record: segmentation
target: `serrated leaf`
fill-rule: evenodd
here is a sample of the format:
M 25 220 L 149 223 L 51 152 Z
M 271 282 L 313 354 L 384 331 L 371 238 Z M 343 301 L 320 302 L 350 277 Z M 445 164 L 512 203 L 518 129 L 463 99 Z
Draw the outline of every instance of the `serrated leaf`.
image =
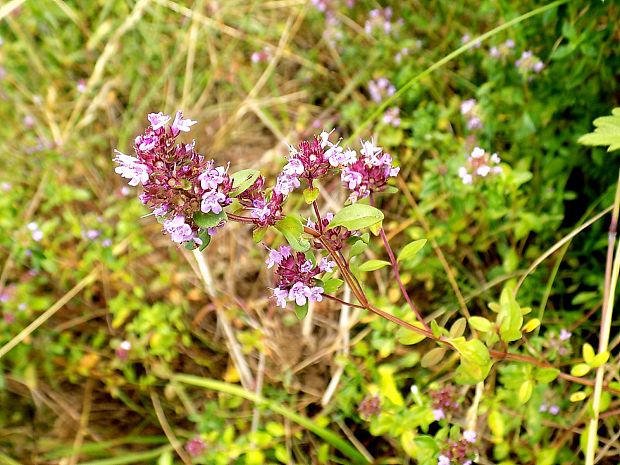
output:
M 339 211 L 329 223 L 328 228 L 333 228 L 337 226 L 342 226 L 349 230 L 356 230 L 371 226 L 381 222 L 383 220 L 384 216 L 382 212 L 376 208 L 365 204 L 356 203 L 345 207 Z
M 211 228 L 217 226 L 222 221 L 227 221 L 227 217 L 226 212 L 222 211 L 216 214 L 217 213 L 209 212 L 210 213 L 197 212 L 193 215 L 193 219 L 196 224 L 202 228 Z
M 307 315 L 308 311 L 309 303 L 307 302 L 303 305 L 301 305 L 295 304 L 295 313 L 298 319 L 301 320 Z
M 418 343 L 425 339 L 425 336 L 411 330 L 400 327 L 397 333 L 397 336 L 400 343 L 404 345 L 413 345 Z M 412 323 L 413 326 L 423 329 L 425 327 L 419 322 L 417 321 Z
M 234 173 L 230 176 L 232 181 L 232 189 L 229 195 L 231 197 L 235 197 L 239 195 L 252 186 L 260 174 L 259 170 L 253 169 L 245 169 Z
M 585 375 L 589 372 L 591 368 L 588 364 L 584 363 L 581 363 L 576 365 L 571 368 L 571 374 L 574 376 L 581 377 Z
M 448 349 L 441 347 L 436 347 L 427 352 L 421 359 L 421 365 L 426 368 L 430 367 L 435 366 L 442 360 L 446 353 Z
M 593 132 L 584 135 L 578 139 L 578 143 L 593 146 L 608 146 L 607 152 L 609 152 L 620 149 L 620 108 L 614 108 L 611 116 L 606 116 L 595 119 L 593 123 L 596 128 Z
M 555 368 L 547 367 L 545 368 L 538 368 L 534 375 L 536 380 L 541 383 L 546 384 L 554 381 L 558 376 L 561 371 Z
M 468 324 L 474 329 L 483 332 L 488 332 L 492 329 L 492 325 L 490 321 L 483 317 L 477 316 L 473 316 L 468 319 Z
M 426 239 L 421 239 L 412 242 L 404 246 L 401 250 L 398 255 L 397 260 L 399 262 L 412 258 L 423 248 L 427 241 Z
M 359 270 L 362 271 L 366 272 L 370 271 L 374 271 L 390 265 L 390 262 L 383 260 L 372 259 L 363 263 L 359 266 Z
M 319 189 L 316 187 L 312 188 L 308 188 L 304 189 L 303 194 L 304 199 L 307 204 L 311 204 L 318 198 L 319 194 Z
M 582 353 L 584 360 L 586 364 L 590 364 L 594 360 L 595 354 L 593 347 L 588 343 L 584 343 L 582 349 Z
M 301 238 L 303 231 L 303 226 L 300 220 L 296 217 L 290 215 L 289 214 L 275 224 L 275 228 L 282 233 L 294 251 L 303 252 L 307 251 L 310 247 L 309 241 Z
M 519 389 L 518 395 L 518 399 L 521 404 L 525 404 L 531 397 L 533 390 L 534 384 L 532 380 L 525 380 L 521 385 Z

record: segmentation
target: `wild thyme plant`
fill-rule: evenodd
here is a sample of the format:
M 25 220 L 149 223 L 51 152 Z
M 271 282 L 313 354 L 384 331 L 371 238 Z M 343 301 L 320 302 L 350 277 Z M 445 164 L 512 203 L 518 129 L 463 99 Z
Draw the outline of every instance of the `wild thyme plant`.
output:
M 188 132 L 196 122 L 177 112 L 174 118 L 162 113 L 148 114 L 149 127 L 135 139 L 134 156 L 116 152 L 117 173 L 128 180 L 130 186 L 143 186 L 140 201 L 150 209 L 172 241 L 201 252 L 228 221 L 242 222 L 251 228 L 255 242 L 260 243 L 270 229 L 282 235 L 288 244 L 268 249 L 265 265 L 275 273 L 275 286 L 271 291 L 275 303 L 284 309 L 292 304 L 299 319 L 305 318 L 310 303 L 328 299 L 350 306 L 368 310 L 400 326 L 401 344 L 416 344 L 427 338 L 439 345 L 425 354 L 421 361 L 423 366 L 436 366 L 450 349 L 458 354 L 459 362 L 452 379 L 459 384 L 476 384 L 480 394 L 496 359 L 517 362 L 500 370 L 504 385 L 512 388 L 521 403 L 529 401 L 536 383 L 547 384 L 559 377 L 578 384 L 593 385 L 580 377 L 605 362 L 607 354 L 595 358 L 591 349 L 583 356 L 587 363 L 575 366 L 570 374 L 563 373 L 548 361 L 515 351 L 526 334 L 538 328 L 540 321 L 535 318 L 524 321 L 531 308 L 522 308 L 515 299 L 515 289 L 509 285 L 505 287 L 498 302 L 488 305 L 496 315 L 495 321 L 479 316 L 456 319 L 448 329 L 425 317 L 408 293 L 400 276 L 399 263 L 416 255 L 424 245 L 424 240 L 415 241 L 394 252 L 382 227 L 384 213 L 376 207 L 376 195 L 394 190 L 388 183 L 400 173 L 391 156 L 372 140 L 362 140 L 359 150 L 342 146 L 327 130 L 290 148 L 287 161 L 272 186 L 258 170 L 248 169 L 232 172 L 229 166 L 218 166 L 195 150 L 195 144 L 176 141 L 182 132 Z M 452 386 L 446 385 L 428 393 L 426 409 L 418 425 L 425 432 L 433 421 L 442 426 L 442 432 L 417 444 L 410 452 L 421 464 L 469 465 L 476 457 L 478 397 L 468 412 L 466 424 L 450 425 L 453 413 L 461 409 L 457 393 Z M 359 271 L 372 271 L 389 265 L 399 288 L 412 313 L 411 318 L 401 319 L 375 306 L 367 294 Z M 500 157 L 476 146 L 458 174 L 465 185 L 502 172 Z M 324 212 L 318 201 L 321 180 L 339 175 L 342 186 L 348 193 L 346 204 L 338 212 Z M 351 260 L 363 252 L 371 240 L 370 232 L 380 237 L 390 261 L 372 260 L 358 266 Z M 307 219 L 284 211 L 289 197 L 300 190 L 312 214 Z M 359 410 L 363 417 L 372 418 L 382 410 L 379 399 L 372 396 Z M 338 294 L 345 281 L 358 302 L 347 302 Z M 580 391 L 571 395 L 571 400 L 583 400 L 588 392 Z M 568 333 L 562 333 L 559 338 L 566 341 Z M 614 387 L 603 386 L 606 391 L 616 391 Z M 489 427 L 494 429 L 490 414 Z M 467 323 L 471 330 L 466 337 Z

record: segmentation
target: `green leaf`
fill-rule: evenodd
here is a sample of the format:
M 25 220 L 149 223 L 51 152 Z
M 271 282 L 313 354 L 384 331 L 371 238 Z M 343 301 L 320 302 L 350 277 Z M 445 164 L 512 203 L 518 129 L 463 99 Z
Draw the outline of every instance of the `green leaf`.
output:
M 384 216 L 382 212 L 376 208 L 369 205 L 358 203 L 356 203 L 345 207 L 336 214 L 329 225 L 330 229 L 338 226 L 342 226 L 349 230 L 356 230 L 375 225 L 382 222 Z
M 596 354 L 589 365 L 594 368 L 597 368 L 603 365 L 608 361 L 610 355 L 611 354 L 607 351 L 604 352 Z
M 253 240 L 256 244 L 257 243 L 261 242 L 264 237 L 266 233 L 268 228 L 264 227 L 260 227 L 258 228 L 257 228 L 252 231 Z
M 569 400 L 571 402 L 578 402 L 584 400 L 587 396 L 587 394 L 583 391 L 578 391 L 570 395 Z
M 421 365 L 426 368 L 436 366 L 443 358 L 446 353 L 447 349 L 443 347 L 436 347 L 427 352 L 421 359 Z
M 531 397 L 533 390 L 534 384 L 532 380 L 525 380 L 521 385 L 519 389 L 518 395 L 518 399 L 521 404 L 525 404 Z
M 412 258 L 423 248 L 427 241 L 426 239 L 421 239 L 412 242 L 404 246 L 401 250 L 398 255 L 397 261 L 400 262 Z
M 442 332 L 441 329 L 436 321 L 437 320 L 432 320 L 430 324 L 431 330 L 433 334 L 436 338 L 439 338 Z
M 589 372 L 591 368 L 588 364 L 584 363 L 581 363 L 576 365 L 571 368 L 571 374 L 574 376 L 581 377 L 585 375 Z
M 500 323 L 500 335 L 503 341 L 509 342 L 517 340 L 521 338 L 521 329 L 523 322 L 523 314 L 519 305 L 516 301 L 511 288 L 508 286 L 503 289 L 500 298 L 500 307 L 497 319 L 498 323 Z
M 538 368 L 534 374 L 535 378 L 538 382 L 546 384 L 551 382 L 555 380 L 558 376 L 561 371 L 555 368 L 548 367 L 546 368 Z
M 324 290 L 324 293 L 329 294 L 331 294 L 340 288 L 344 282 L 343 280 L 335 278 L 324 281 L 322 286 Z
M 304 189 L 303 194 L 304 199 L 307 204 L 311 204 L 318 198 L 319 194 L 319 189 L 316 187 L 312 188 L 308 188 Z
M 381 395 L 389 400 L 394 404 L 398 406 L 404 406 L 404 400 L 398 388 L 394 377 L 395 367 L 388 365 L 382 365 L 378 367 L 379 381 Z
M 239 195 L 252 186 L 260 174 L 259 170 L 253 169 L 244 169 L 232 174 L 231 177 L 232 183 L 232 189 L 229 195 L 231 197 L 235 197 Z
M 468 324 L 474 329 L 483 332 L 488 332 L 492 329 L 492 325 L 490 321 L 483 317 L 477 316 L 473 316 L 468 319 Z
M 206 229 L 201 229 L 199 232 L 198 236 L 202 243 L 199 247 L 199 250 L 202 251 L 210 244 L 211 238 L 211 237 Z
M 461 337 L 464 333 L 466 326 L 466 319 L 464 318 L 459 318 L 454 322 L 449 331 L 449 337 L 454 338 Z
M 301 320 L 307 315 L 308 311 L 309 303 L 307 302 L 303 305 L 301 305 L 295 304 L 295 313 L 298 319 Z
M 359 270 L 365 272 L 370 271 L 374 271 L 390 265 L 390 262 L 383 260 L 372 259 L 365 262 L 359 266 Z
M 360 255 L 367 249 L 368 245 L 362 239 L 358 239 L 355 243 L 354 242 L 350 248 L 349 255 L 350 260 L 352 258 Z
M 455 375 L 455 381 L 460 384 L 475 384 L 485 379 L 490 371 L 492 364 L 488 349 L 479 339 L 466 340 L 461 337 L 450 341 L 461 357 L 461 363 L 457 369 Z
M 197 212 L 193 215 L 193 219 L 196 224 L 202 228 L 209 228 L 217 226 L 221 221 L 227 221 L 227 217 L 226 212 L 222 211 L 216 214 L 217 213 L 209 212 L 210 213 Z
M 523 327 L 523 331 L 527 333 L 534 331 L 535 329 L 539 327 L 541 323 L 539 319 L 535 318 L 527 322 Z
M 289 214 L 275 224 L 276 229 L 283 234 L 293 250 L 301 252 L 307 251 L 310 247 L 309 241 L 302 239 L 301 236 L 303 232 L 303 226 L 300 220 L 296 217 L 290 215 Z
M 609 146 L 607 150 L 609 152 L 620 149 L 620 108 L 616 108 L 612 110 L 612 115 L 595 119 L 593 123 L 596 128 L 593 132 L 584 135 L 578 139 L 578 143 L 593 146 Z
M 413 345 L 418 343 L 425 339 L 426 336 L 406 328 L 400 327 L 397 333 L 397 336 L 400 343 L 404 345 Z M 412 323 L 413 326 L 423 329 L 425 327 L 419 322 L 417 321 Z
M 594 359 L 595 355 L 595 353 L 593 347 L 588 343 L 584 343 L 582 349 L 582 353 L 585 363 L 590 364 L 591 364 Z

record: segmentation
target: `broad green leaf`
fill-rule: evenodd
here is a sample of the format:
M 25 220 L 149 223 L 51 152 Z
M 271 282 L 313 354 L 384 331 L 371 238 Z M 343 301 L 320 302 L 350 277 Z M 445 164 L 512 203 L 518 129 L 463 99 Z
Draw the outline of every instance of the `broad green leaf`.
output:
M 421 365 L 426 368 L 436 366 L 442 360 L 446 353 L 447 349 L 443 347 L 436 347 L 427 352 L 421 359 Z
M 421 239 L 412 242 L 404 246 L 398 254 L 397 261 L 403 261 L 412 258 L 423 248 L 427 241 L 426 239 Z
M 433 334 L 436 338 L 439 338 L 442 332 L 441 329 L 436 321 L 437 320 L 432 320 L 430 324 L 431 330 Z
M 609 152 L 620 149 L 620 108 L 614 108 L 611 116 L 606 116 L 595 119 L 593 123 L 596 128 L 593 132 L 584 135 L 578 139 L 578 143 L 593 146 L 608 146 L 607 152 Z
M 523 315 L 520 307 L 515 299 L 511 288 L 507 286 L 503 290 L 500 297 L 500 309 L 497 320 L 500 325 L 500 335 L 503 341 L 509 342 L 517 340 L 521 338 L 521 329 L 523 322 Z
M 318 198 L 319 194 L 319 189 L 316 187 L 312 188 L 308 188 L 304 189 L 303 194 L 304 199 L 307 204 L 311 204 Z
M 535 374 L 535 379 L 541 383 L 547 384 L 553 381 L 559 376 L 560 370 L 553 368 L 550 367 L 546 368 L 537 368 Z
M 590 364 L 591 364 L 594 359 L 595 355 L 595 353 L 593 347 L 588 343 L 584 343 L 582 349 L 582 353 L 585 363 Z
M 260 174 L 259 170 L 253 169 L 245 169 L 234 173 L 231 175 L 232 185 L 232 189 L 230 193 L 230 197 L 235 197 L 239 195 L 252 186 Z
M 295 313 L 298 319 L 301 320 L 307 315 L 309 305 L 307 301 L 305 304 L 300 306 L 300 305 L 295 304 Z
M 381 222 L 383 220 L 384 216 L 382 212 L 376 208 L 369 205 L 358 203 L 356 203 L 345 207 L 337 213 L 329 224 L 329 228 L 333 228 L 337 226 L 342 226 L 349 230 L 356 230 L 371 226 Z
M 400 327 L 397 333 L 397 336 L 400 343 L 404 345 L 413 345 L 418 343 L 425 339 L 425 336 L 413 331 L 406 328 Z M 412 323 L 413 326 L 423 329 L 425 327 L 419 322 L 417 321 Z
M 489 414 L 487 419 L 487 423 L 495 440 L 501 440 L 505 434 L 506 430 L 506 427 L 504 419 L 501 413 L 497 410 L 492 410 Z
M 571 372 L 573 376 L 581 377 L 585 375 L 589 372 L 591 368 L 588 364 L 584 363 L 580 363 L 572 367 Z
M 368 247 L 367 243 L 360 239 L 359 238 L 356 242 L 351 245 L 349 252 L 349 258 L 352 258 L 361 255 Z
M 301 238 L 303 231 L 303 226 L 300 220 L 296 217 L 290 215 L 289 214 L 275 224 L 276 229 L 283 234 L 288 242 L 295 251 L 303 252 L 309 249 L 310 245 L 308 241 Z
M 359 266 L 359 270 L 362 271 L 366 272 L 370 271 L 374 271 L 390 265 L 390 262 L 383 260 L 372 259 L 363 263 Z
M 257 243 L 261 242 L 265 235 L 267 231 L 267 227 L 260 227 L 258 228 L 257 228 L 252 231 L 253 240 L 256 244 Z
M 208 212 L 210 213 L 197 212 L 193 215 L 193 219 L 196 224 L 202 228 L 211 228 L 216 226 L 222 221 L 227 220 L 227 214 L 223 211 L 219 213 Z
M 532 380 L 525 380 L 521 385 L 519 389 L 518 395 L 518 399 L 521 404 L 525 404 L 531 397 L 533 390 L 534 384 Z
M 473 316 L 468 319 L 468 324 L 474 329 L 483 332 L 488 332 L 491 330 L 492 326 L 491 322 L 487 319 L 483 317 L 477 316 Z

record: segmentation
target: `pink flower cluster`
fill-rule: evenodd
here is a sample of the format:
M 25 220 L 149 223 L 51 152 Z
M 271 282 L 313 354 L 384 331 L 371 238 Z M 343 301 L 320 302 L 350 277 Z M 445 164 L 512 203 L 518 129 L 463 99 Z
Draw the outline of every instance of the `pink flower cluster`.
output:
M 471 131 L 482 129 L 483 125 L 482 121 L 480 117 L 480 108 L 475 99 L 469 99 L 462 102 L 460 108 L 461 113 L 466 119 L 467 129 Z
M 494 58 L 501 58 L 506 56 L 515 48 L 515 43 L 513 39 L 508 39 L 503 43 L 497 46 L 492 46 L 489 50 L 489 55 Z
M 335 263 L 324 257 L 316 265 L 301 252 L 293 252 L 289 246 L 281 246 L 278 250 L 270 249 L 266 263 L 268 268 L 277 267 L 275 272 L 277 285 L 273 290 L 273 295 L 276 299 L 278 306 L 285 308 L 289 301 L 294 302 L 301 307 L 309 302 L 318 302 L 322 301 L 323 288 L 315 285 L 314 279 L 319 273 L 332 271 Z
M 515 61 L 515 65 L 518 69 L 520 73 L 526 76 L 529 75 L 533 72 L 537 74 L 543 70 L 545 66 L 543 62 L 530 51 L 523 51 L 519 59 Z
M 140 196 L 141 202 L 152 210 L 154 215 L 163 220 L 163 229 L 176 243 L 186 243 L 191 241 L 198 246 L 202 242 L 198 237 L 201 228 L 194 222 L 193 217 L 197 212 L 218 214 L 233 201 L 228 195 L 232 188 L 232 182 L 227 173 L 227 167 L 216 167 L 213 160 L 207 160 L 200 154 L 195 151 L 195 143 L 187 144 L 176 144 L 176 138 L 183 132 L 189 132 L 191 127 L 197 122 L 184 118 L 180 110 L 170 125 L 171 117 L 160 112 L 148 114 L 149 125 L 144 134 L 136 137 L 134 147 L 136 157 L 116 151 L 117 156 L 113 159 L 118 165 L 114 172 L 129 180 L 129 186 L 143 185 L 143 192 Z
M 356 161 L 343 168 L 341 175 L 341 179 L 346 187 L 353 192 L 349 196 L 350 202 L 355 202 L 362 198 L 368 197 L 371 193 L 380 191 L 385 188 L 390 177 L 395 177 L 398 173 L 400 168 L 392 166 L 392 159 L 389 153 L 384 153 L 382 148 L 374 145 L 374 140 L 362 141 L 362 148 L 360 151 L 360 157 L 356 157 Z
M 265 179 L 259 175 L 251 186 L 237 197 L 239 201 L 250 213 L 250 215 L 256 225 L 262 227 L 273 225 L 282 218 L 282 208 L 283 204 L 286 199 L 286 195 L 274 188 L 269 194 L 265 188 Z
M 394 95 L 396 90 L 395 88 L 388 79 L 384 77 L 377 78 L 379 79 L 369 81 L 368 85 L 368 89 L 370 96 L 373 101 L 377 103 L 381 103 L 385 98 Z
M 436 421 L 446 418 L 446 416 L 459 409 L 460 405 L 457 399 L 457 393 L 453 386 L 449 385 L 430 392 L 430 396 L 432 400 L 432 412 Z
M 469 465 L 473 464 L 472 458 L 474 455 L 473 445 L 477 439 L 477 435 L 475 431 L 467 430 L 463 432 L 461 439 L 457 441 L 449 440 L 447 442 L 447 446 L 438 457 L 437 465 Z
M 392 22 L 393 10 L 389 7 L 381 9 L 374 9 L 369 12 L 369 16 L 365 23 L 364 27 L 366 34 L 371 35 L 375 30 L 379 30 L 381 33 L 388 34 L 392 33 L 394 29 L 394 23 Z M 402 19 L 396 22 L 396 25 L 402 25 Z
M 465 165 L 460 167 L 458 171 L 458 174 L 464 184 L 472 184 L 476 178 L 484 178 L 493 174 L 498 174 L 502 172 L 502 168 L 499 165 L 501 160 L 497 153 L 490 154 L 480 147 L 475 147 L 468 157 Z

